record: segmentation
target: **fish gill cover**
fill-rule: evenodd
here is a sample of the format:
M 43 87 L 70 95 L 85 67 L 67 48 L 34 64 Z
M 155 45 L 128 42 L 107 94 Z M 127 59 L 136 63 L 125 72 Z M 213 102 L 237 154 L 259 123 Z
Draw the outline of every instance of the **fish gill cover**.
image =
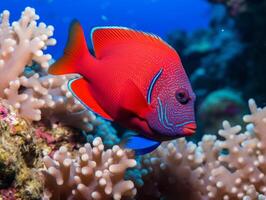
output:
M 64 76 L 54 76 L 47 73 L 49 66 L 54 62 L 52 55 L 58 56 L 62 50 L 53 51 L 51 46 L 61 46 L 65 41 L 65 36 L 58 34 L 55 41 L 54 34 L 60 26 L 57 16 L 47 14 L 44 21 L 52 25 L 47 25 L 40 20 L 36 12 L 43 14 L 49 10 L 38 7 L 34 2 L 37 11 L 29 7 L 20 11 L 26 4 L 21 1 L 16 8 L 11 8 L 7 1 L 1 5 L 0 38 L 0 199 L 6 200 L 19 199 L 25 200 L 38 199 L 164 199 L 246 199 L 266 199 L 266 169 L 265 160 L 266 108 L 263 108 L 266 96 L 265 83 L 265 18 L 266 1 L 232 0 L 212 1 L 197 5 L 197 10 L 203 10 L 207 4 L 211 14 L 209 25 L 201 28 L 197 25 L 186 30 L 177 21 L 176 16 L 172 16 L 171 27 L 168 29 L 156 21 L 157 33 L 161 34 L 157 29 L 168 30 L 167 42 L 177 50 L 197 96 L 196 108 L 198 129 L 195 136 L 164 142 L 153 152 L 142 156 L 134 156 L 134 152 L 123 148 L 121 141 L 137 133 L 122 128 L 113 123 L 106 121 L 85 108 L 72 95 L 67 87 L 68 80 L 79 77 L 75 74 Z M 60 9 L 62 3 L 57 7 L 58 1 L 46 1 L 45 5 L 55 6 L 51 9 Z M 107 24 L 112 24 L 107 14 L 99 18 Z M 151 7 L 161 5 L 159 0 L 150 2 Z M 105 2 L 102 6 L 111 6 L 112 2 Z M 151 26 L 147 26 L 147 31 L 154 30 Z M 90 20 L 84 15 L 81 20 Z M 22 13 L 16 20 L 12 15 L 18 16 Z M 255 102 L 251 97 L 255 98 L 260 108 Z M 72 19 L 64 19 L 67 23 Z M 194 12 L 188 8 L 188 13 Z M 120 25 L 127 25 L 125 21 Z M 128 26 L 136 28 L 134 24 Z M 174 10 L 179 8 L 171 6 Z M 141 29 L 145 29 L 144 23 Z

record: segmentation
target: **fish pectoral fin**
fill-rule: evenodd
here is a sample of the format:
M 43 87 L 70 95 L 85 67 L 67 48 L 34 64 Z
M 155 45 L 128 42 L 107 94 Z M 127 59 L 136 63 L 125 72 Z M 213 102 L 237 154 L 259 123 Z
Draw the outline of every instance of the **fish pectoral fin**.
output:
M 78 79 L 73 79 L 68 83 L 68 87 L 71 92 L 85 107 L 94 112 L 103 118 L 108 120 L 113 121 L 113 119 L 105 112 L 94 98 L 91 92 L 90 86 L 88 82 L 83 78 L 76 78 Z
M 158 141 L 153 140 L 139 136 L 130 136 L 125 143 L 125 148 L 131 149 L 134 150 L 136 155 L 141 155 L 152 152 L 154 150 L 160 145 L 160 142 Z
M 134 114 L 143 119 L 146 119 L 146 114 L 149 112 L 150 108 L 145 98 L 139 89 L 132 80 L 128 80 L 125 85 L 124 89 L 123 89 L 120 102 L 120 106 L 122 110 L 125 110 Z

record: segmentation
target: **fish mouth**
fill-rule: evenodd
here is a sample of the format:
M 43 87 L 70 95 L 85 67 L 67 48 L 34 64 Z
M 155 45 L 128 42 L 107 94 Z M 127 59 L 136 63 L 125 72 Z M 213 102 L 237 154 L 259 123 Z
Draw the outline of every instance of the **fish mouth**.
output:
M 175 124 L 169 121 L 167 114 L 167 105 L 166 103 L 164 107 L 162 103 L 162 102 L 158 96 L 158 104 L 157 108 L 158 116 L 160 122 L 163 127 L 171 132 L 172 132 L 172 134 L 168 133 L 165 133 L 162 135 L 171 137 L 172 136 L 178 136 L 176 137 L 183 136 L 189 136 L 196 132 L 196 128 L 197 128 L 196 124 L 194 120 L 188 121 L 181 123 L 177 123 Z M 180 130 L 181 128 L 181 132 L 179 131 L 178 130 L 179 135 L 175 132 L 179 129 Z
M 184 125 L 182 130 L 186 136 L 188 136 L 193 134 L 197 131 L 196 130 L 197 127 L 195 123 L 189 123 L 185 125 Z

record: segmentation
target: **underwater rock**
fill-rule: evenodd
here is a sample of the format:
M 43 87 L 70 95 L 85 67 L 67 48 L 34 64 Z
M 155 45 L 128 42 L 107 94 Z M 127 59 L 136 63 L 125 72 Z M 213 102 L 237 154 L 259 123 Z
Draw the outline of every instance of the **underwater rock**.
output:
M 9 189 L 14 187 L 16 192 L 15 196 L 18 198 L 31 200 L 39 198 L 42 191 L 42 187 L 41 182 L 37 173 L 35 169 L 41 166 L 41 153 L 42 149 L 38 148 L 38 144 L 35 140 L 33 132 L 34 129 L 31 127 L 29 123 L 19 117 L 17 111 L 4 100 L 0 100 L 0 108 L 1 112 L 0 117 L 0 156 L 1 174 L 0 179 L 1 185 L 1 189 L 5 188 Z M 4 192 L 1 198 L 5 199 L 8 192 Z
M 6 152 L 1 146 L 0 149 L 0 190 L 3 189 L 5 189 L 11 187 L 12 184 L 15 179 L 16 169 L 16 164 L 14 163 L 15 159 L 11 152 Z
M 43 182 L 38 172 L 39 168 L 43 167 L 43 163 L 42 159 L 44 155 L 52 154 L 59 146 L 64 145 L 68 146 L 68 148 L 74 148 L 75 145 L 71 139 L 76 133 L 68 128 L 58 126 L 51 128 L 41 126 L 41 124 L 32 124 L 21 118 L 16 109 L 13 108 L 6 100 L 0 99 L 0 194 L 1 192 L 0 199 L 9 199 L 5 196 L 9 195 L 9 191 L 14 191 L 14 195 L 16 199 L 35 200 L 40 199 L 43 188 Z M 12 187 L 15 190 L 11 190 Z
M 265 24 L 266 14 L 266 1 L 262 1 L 254 0 L 255 1 L 246 0 L 246 10 L 234 17 L 236 23 L 236 27 L 239 33 L 242 43 L 244 43 L 246 48 L 244 50 L 240 55 L 235 58 L 232 64 L 235 68 L 235 71 L 231 71 L 231 75 L 230 76 L 232 80 L 243 73 L 247 71 L 249 75 L 244 79 L 246 80 L 243 85 L 239 87 L 247 97 L 255 96 L 258 103 L 264 103 L 266 98 L 265 82 L 266 66 L 265 68 L 266 58 L 266 47 L 265 42 L 266 28 Z
M 228 9 L 231 15 L 234 16 L 238 15 L 238 14 L 246 11 L 247 9 L 247 0 L 208 0 L 213 3 L 217 3 L 224 4 Z
M 200 121 L 201 131 L 203 133 L 211 134 L 216 132 L 217 128 L 221 126 L 222 122 L 225 120 L 229 121 L 233 124 L 242 124 L 242 117 L 245 112 L 245 104 L 239 92 L 228 89 L 223 89 L 212 92 L 208 95 L 199 106 L 198 113 L 198 121 Z
M 55 152 L 52 158 L 48 156 L 44 157 L 44 161 L 46 169 L 42 170 L 45 180 L 44 199 L 52 199 L 56 200 L 61 199 L 77 199 L 81 200 L 98 199 L 113 199 L 118 200 L 125 196 L 133 197 L 136 193 L 136 190 L 132 181 L 128 180 L 123 180 L 124 174 L 127 169 L 135 166 L 137 162 L 133 159 L 134 155 L 130 151 L 124 150 L 117 146 L 114 147 L 105 151 L 101 138 L 98 137 L 93 140 L 93 145 L 87 144 L 80 148 L 78 152 L 69 152 L 66 147 L 62 146 L 59 150 Z

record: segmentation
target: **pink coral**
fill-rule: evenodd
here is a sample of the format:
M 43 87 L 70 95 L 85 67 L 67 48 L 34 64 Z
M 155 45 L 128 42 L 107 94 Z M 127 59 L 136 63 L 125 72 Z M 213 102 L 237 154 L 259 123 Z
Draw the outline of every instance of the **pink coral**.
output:
M 136 165 L 136 162 L 133 158 L 132 151 L 124 150 L 117 146 L 114 147 L 105 151 L 101 138 L 94 138 L 93 145 L 87 144 L 79 149 L 79 150 L 74 157 L 71 153 L 67 151 L 66 147 L 62 147 L 57 151 L 54 154 L 52 158 L 48 156 L 44 157 L 44 161 L 46 168 L 42 171 L 45 179 L 45 186 L 44 199 L 76 199 L 80 200 L 101 199 L 111 199 L 120 200 L 123 196 L 128 197 L 132 197 L 136 195 L 136 190 L 132 181 L 128 180 L 124 180 L 124 174 L 127 169 Z
M 54 30 L 53 26 L 40 22 L 38 24 L 39 17 L 33 8 L 27 7 L 22 13 L 20 18 L 11 25 L 9 20 L 10 14 L 7 10 L 3 11 L 0 18 L 0 98 L 6 99 L 10 105 L 14 106 L 22 117 L 29 121 L 38 121 L 42 120 L 52 124 L 60 122 L 60 123 L 87 131 L 94 129 L 92 124 L 96 119 L 95 115 L 84 108 L 72 95 L 67 88 L 67 82 L 76 75 L 64 76 L 52 76 L 47 73 L 47 69 L 52 61 L 51 54 L 44 54 L 43 50 L 52 45 L 56 45 L 56 40 L 52 38 Z M 38 67 L 38 70 L 27 73 L 33 64 Z
M 43 130 L 45 128 L 38 128 L 35 130 L 35 134 L 37 138 L 40 138 L 45 140 L 47 144 L 51 144 L 55 142 L 56 141 L 55 138 L 51 135 L 52 134 Z
M 16 192 L 15 188 L 9 188 L 7 189 L 1 189 L 0 192 L 0 199 L 3 200 L 17 200 L 16 196 Z
M 140 193 L 147 199 L 151 197 L 149 191 L 157 191 L 154 197 L 165 197 L 168 199 L 175 199 L 177 198 L 194 200 L 199 199 L 208 200 L 221 199 L 225 200 L 234 199 L 258 199 L 262 200 L 266 199 L 266 169 L 266 160 L 265 156 L 266 150 L 266 140 L 265 136 L 266 124 L 266 108 L 258 108 L 254 100 L 250 100 L 249 103 L 251 114 L 244 116 L 244 121 L 248 123 L 247 129 L 243 132 L 240 125 L 233 126 L 227 121 L 223 121 L 223 128 L 217 133 L 223 138 L 219 141 L 216 136 L 206 135 L 203 138 L 197 145 L 192 142 L 188 142 L 184 139 L 180 139 L 163 144 L 163 145 L 150 155 L 145 156 L 142 162 L 148 172 L 144 177 L 145 184 Z
M 3 119 L 7 117 L 8 113 L 8 110 L 5 106 L 4 108 L 1 104 L 0 111 L 0 115 L 1 119 Z

